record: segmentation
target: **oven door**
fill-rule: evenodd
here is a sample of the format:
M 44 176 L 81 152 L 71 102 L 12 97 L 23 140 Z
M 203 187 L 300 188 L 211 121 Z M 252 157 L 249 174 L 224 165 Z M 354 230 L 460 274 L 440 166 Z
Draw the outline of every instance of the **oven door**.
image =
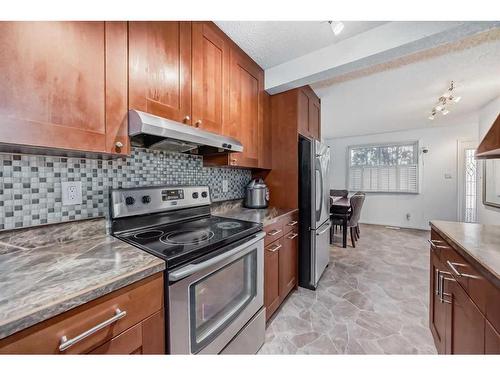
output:
M 261 232 L 242 244 L 223 252 L 214 257 L 199 263 L 193 263 L 182 267 L 169 273 L 169 333 L 170 353 L 175 354 L 217 354 L 226 346 L 263 306 L 263 251 L 265 234 Z

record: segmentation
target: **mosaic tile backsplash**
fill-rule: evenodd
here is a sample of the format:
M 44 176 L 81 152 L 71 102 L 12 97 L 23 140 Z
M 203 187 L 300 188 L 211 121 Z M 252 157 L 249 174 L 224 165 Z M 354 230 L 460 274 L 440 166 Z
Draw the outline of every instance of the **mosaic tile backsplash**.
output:
M 104 216 L 108 215 L 109 188 L 113 188 L 158 185 L 209 185 L 213 202 L 243 198 L 244 188 L 251 178 L 251 171 L 242 169 L 203 167 L 203 161 L 201 156 L 133 148 L 130 157 L 110 160 L 104 160 L 0 153 L 0 230 L 17 228 Z M 82 181 L 82 204 L 63 206 L 61 186 L 62 181 Z M 222 180 L 228 180 L 229 192 L 223 192 Z

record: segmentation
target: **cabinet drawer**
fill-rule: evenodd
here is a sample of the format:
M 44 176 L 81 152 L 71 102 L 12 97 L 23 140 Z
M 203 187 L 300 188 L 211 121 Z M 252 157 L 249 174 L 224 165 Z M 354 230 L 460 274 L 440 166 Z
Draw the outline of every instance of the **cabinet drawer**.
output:
M 296 231 L 298 228 L 298 212 L 295 212 L 289 215 L 288 215 L 282 219 L 284 235 L 295 229 Z
M 266 246 L 272 242 L 282 237 L 283 235 L 283 228 L 282 221 L 280 220 L 275 223 L 268 225 L 263 229 L 266 233 L 266 235 L 264 241 L 265 246 Z
M 73 354 L 86 353 L 110 340 L 163 308 L 163 274 L 160 273 L 113 292 L 27 329 L 19 332 L 0 341 L 0 353 L 11 354 L 53 354 L 64 353 Z M 94 332 L 63 351 L 59 349 L 63 335 L 70 340 L 92 329 L 116 315 L 118 308 L 124 316 L 103 328 Z

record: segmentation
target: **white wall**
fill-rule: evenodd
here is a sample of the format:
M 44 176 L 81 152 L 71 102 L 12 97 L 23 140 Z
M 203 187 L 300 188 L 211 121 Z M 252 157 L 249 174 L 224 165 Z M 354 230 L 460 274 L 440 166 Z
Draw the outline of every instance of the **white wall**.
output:
M 346 171 L 347 167 L 346 154 L 349 145 L 419 140 L 419 147 L 426 146 L 430 151 L 424 155 L 420 154 L 420 194 L 403 194 L 371 193 L 367 194 L 361 217 L 361 222 L 366 223 L 423 229 L 428 229 L 428 220 L 437 219 L 456 221 L 458 208 L 457 163 L 457 148 L 458 140 L 477 140 L 478 132 L 478 126 L 474 123 L 454 126 L 411 130 L 379 134 L 337 138 L 325 140 L 331 146 L 332 158 L 330 177 L 331 188 L 340 189 L 346 188 Z M 445 174 L 450 174 L 453 178 L 445 180 Z M 409 221 L 405 218 L 408 212 L 411 216 Z
M 498 115 L 500 111 L 500 96 L 490 102 L 479 111 L 479 125 L 478 129 L 480 142 L 482 140 Z M 485 224 L 500 224 L 500 208 L 497 208 L 483 205 L 481 195 L 478 204 L 478 222 Z M 482 179 L 480 182 L 479 190 L 482 194 Z M 482 170 L 482 164 L 481 166 L 481 172 Z

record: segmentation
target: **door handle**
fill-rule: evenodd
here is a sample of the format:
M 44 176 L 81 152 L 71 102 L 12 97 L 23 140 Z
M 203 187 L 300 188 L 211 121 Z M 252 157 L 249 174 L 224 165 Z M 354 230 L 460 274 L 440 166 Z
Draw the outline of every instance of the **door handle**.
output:
M 329 222 L 325 229 L 324 229 L 321 231 L 317 233 L 316 232 L 316 236 L 319 236 L 326 232 L 329 228 L 330 230 L 331 224 L 330 222 Z
M 455 274 L 456 276 L 461 277 L 465 277 L 475 279 L 479 279 L 479 277 L 474 275 L 462 273 L 458 271 L 459 270 L 455 267 L 461 267 L 459 266 L 465 267 L 468 265 L 460 263 L 455 263 L 448 260 L 447 263 L 450 268 Z
M 430 245 L 433 250 L 440 249 L 447 249 L 448 247 L 449 246 L 445 246 L 436 244 L 436 242 L 438 243 L 442 243 L 442 241 L 434 240 L 426 240 L 428 241 Z
M 127 312 L 126 311 L 122 311 L 118 308 L 116 308 L 114 316 L 100 323 L 86 331 L 71 339 L 69 339 L 65 336 L 62 337 L 60 343 L 59 347 L 59 351 L 62 352 L 68 349 L 72 346 L 90 336 L 104 328 L 121 319 L 126 316 Z
M 232 256 L 241 252 L 246 249 L 249 252 L 254 249 L 249 250 L 247 249 L 265 237 L 265 232 L 259 232 L 253 239 L 240 245 L 235 248 L 221 254 L 204 262 L 200 263 L 193 263 L 174 271 L 169 274 L 169 281 L 176 281 L 200 271 L 218 263 Z
M 275 244 L 275 247 L 271 249 L 271 248 L 266 249 L 266 250 L 274 253 L 275 252 L 281 248 L 282 246 L 281 244 L 277 244 L 276 246 Z
M 274 230 L 273 230 L 267 233 L 267 234 L 271 236 L 275 236 L 283 231 L 280 229 L 276 229 Z

